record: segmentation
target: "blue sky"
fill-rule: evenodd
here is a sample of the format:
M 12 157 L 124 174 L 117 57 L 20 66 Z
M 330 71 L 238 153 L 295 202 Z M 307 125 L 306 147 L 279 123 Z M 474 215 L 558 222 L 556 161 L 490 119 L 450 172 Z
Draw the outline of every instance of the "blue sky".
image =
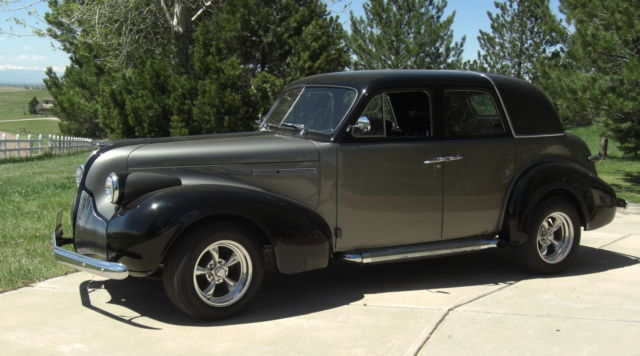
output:
M 27 30 L 15 25 L 11 25 L 10 17 L 16 17 L 21 19 L 31 26 L 44 28 L 43 22 L 28 12 L 36 12 L 41 16 L 49 9 L 44 1 L 27 10 L 13 11 L 0 11 L 0 66 L 0 83 L 11 75 L 9 81 L 18 81 L 23 77 L 23 83 L 30 84 L 39 82 L 46 67 L 51 66 L 57 71 L 62 71 L 69 62 L 67 54 L 57 48 L 56 44 L 49 39 L 32 36 L 10 36 L 5 33 L 28 34 Z M 456 16 L 453 26 L 454 35 L 457 40 L 466 34 L 466 39 L 464 55 L 465 59 L 475 58 L 478 50 L 477 38 L 480 29 L 489 30 L 490 24 L 486 12 L 495 10 L 492 0 L 448 0 L 447 13 L 456 10 Z M 363 15 L 362 4 L 364 0 L 327 0 L 333 13 L 339 16 L 345 28 L 349 30 L 349 11 L 353 11 L 356 16 Z M 16 8 L 33 3 L 33 0 L 15 2 L 11 8 Z M 558 15 L 558 0 L 551 0 L 552 10 Z

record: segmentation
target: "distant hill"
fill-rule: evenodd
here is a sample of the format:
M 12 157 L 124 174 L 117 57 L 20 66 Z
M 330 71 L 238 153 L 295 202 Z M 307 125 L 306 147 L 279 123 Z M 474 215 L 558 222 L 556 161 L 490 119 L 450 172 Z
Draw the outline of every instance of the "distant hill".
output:
M 42 86 L 44 85 L 42 80 L 46 77 L 44 71 L 34 70 L 0 70 L 0 85 L 21 86 Z

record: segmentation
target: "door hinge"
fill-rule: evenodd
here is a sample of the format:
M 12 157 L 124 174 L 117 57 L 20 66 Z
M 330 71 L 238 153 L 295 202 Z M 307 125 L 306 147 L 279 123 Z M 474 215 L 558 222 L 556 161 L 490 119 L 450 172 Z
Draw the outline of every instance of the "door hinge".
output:
M 336 238 L 341 238 L 342 236 L 342 232 L 341 228 L 337 227 L 336 226 L 334 234 Z

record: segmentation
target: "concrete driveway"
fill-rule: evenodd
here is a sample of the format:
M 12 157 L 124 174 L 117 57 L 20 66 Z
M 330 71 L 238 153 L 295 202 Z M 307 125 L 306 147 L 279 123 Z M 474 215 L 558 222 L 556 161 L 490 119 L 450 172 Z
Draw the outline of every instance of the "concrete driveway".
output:
M 537 354 L 640 355 L 640 205 L 634 205 L 625 211 L 620 210 L 614 223 L 600 230 L 583 234 L 582 246 L 575 264 L 562 275 L 541 278 L 521 272 L 503 251 L 491 251 L 469 255 L 413 262 L 371 266 L 337 265 L 329 269 L 291 276 L 267 274 L 263 290 L 255 301 L 242 315 L 220 323 L 197 323 L 174 309 L 164 294 L 160 280 L 106 281 L 86 273 L 77 273 L 49 280 L 0 295 L 0 354 L 98 354 L 121 355 L 135 354 L 316 355 L 456 355 Z

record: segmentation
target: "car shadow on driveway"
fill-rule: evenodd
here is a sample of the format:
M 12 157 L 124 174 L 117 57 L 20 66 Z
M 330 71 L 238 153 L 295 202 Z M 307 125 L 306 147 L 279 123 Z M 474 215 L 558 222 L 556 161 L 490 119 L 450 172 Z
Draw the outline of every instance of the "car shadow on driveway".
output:
M 227 320 L 216 322 L 199 322 L 184 315 L 172 305 L 164 293 L 161 280 L 129 278 L 125 280 L 85 281 L 80 286 L 81 301 L 84 306 L 101 314 L 129 325 L 149 329 L 157 329 L 133 320 L 145 317 L 167 324 L 197 326 L 215 326 L 261 322 L 298 316 L 339 307 L 362 300 L 366 294 L 409 291 L 426 291 L 434 293 L 449 294 L 445 289 L 456 287 L 511 284 L 519 281 L 541 277 L 523 272 L 510 258 L 506 251 L 495 250 L 466 255 L 407 262 L 371 265 L 335 264 L 326 269 L 288 276 L 272 271 L 266 273 L 262 289 L 252 303 L 239 315 Z M 638 258 L 604 250 L 581 246 L 575 263 L 562 274 L 542 278 L 555 278 L 590 274 L 627 267 L 638 263 Z M 107 303 L 127 308 L 140 316 L 128 319 L 113 314 L 91 303 L 90 293 L 97 290 L 106 290 L 112 299 Z

